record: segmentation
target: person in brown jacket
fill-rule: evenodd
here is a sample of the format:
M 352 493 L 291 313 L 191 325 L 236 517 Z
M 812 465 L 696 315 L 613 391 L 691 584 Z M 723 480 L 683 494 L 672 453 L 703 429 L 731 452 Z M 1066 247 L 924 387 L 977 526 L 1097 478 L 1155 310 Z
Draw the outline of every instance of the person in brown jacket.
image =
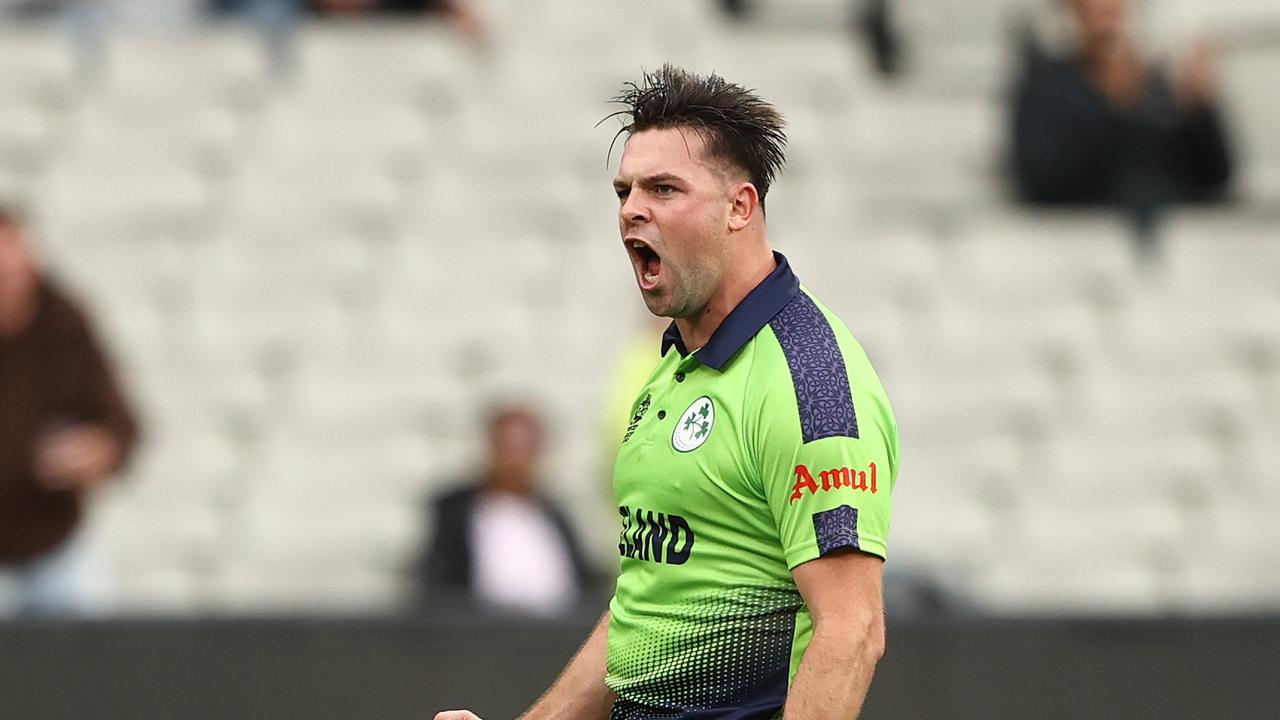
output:
M 17 213 L 0 206 L 0 615 L 57 614 L 92 614 L 102 609 L 104 594 L 90 555 L 76 534 L 89 494 L 122 468 L 135 444 L 138 432 L 136 420 L 82 310 L 41 271 L 26 240 L 24 223 Z

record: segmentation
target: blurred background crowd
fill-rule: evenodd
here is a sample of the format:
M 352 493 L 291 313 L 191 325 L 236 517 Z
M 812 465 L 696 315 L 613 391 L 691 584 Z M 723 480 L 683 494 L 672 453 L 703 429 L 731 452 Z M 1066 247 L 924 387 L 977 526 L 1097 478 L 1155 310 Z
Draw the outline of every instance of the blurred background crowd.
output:
M 789 163 L 770 200 L 770 236 L 807 284 L 846 321 L 879 369 L 900 421 L 903 454 L 890 547 L 889 616 L 971 613 L 1006 615 L 1206 615 L 1280 610 L 1280 240 L 1280 6 L 1268 0 L 760 0 L 613 2 L 571 0 L 0 0 L 0 617 L 423 612 L 460 605 L 540 617 L 602 608 L 617 560 L 609 471 L 635 392 L 657 359 L 661 326 L 647 319 L 615 230 L 608 99 L 627 81 L 668 61 L 757 88 L 789 118 Z

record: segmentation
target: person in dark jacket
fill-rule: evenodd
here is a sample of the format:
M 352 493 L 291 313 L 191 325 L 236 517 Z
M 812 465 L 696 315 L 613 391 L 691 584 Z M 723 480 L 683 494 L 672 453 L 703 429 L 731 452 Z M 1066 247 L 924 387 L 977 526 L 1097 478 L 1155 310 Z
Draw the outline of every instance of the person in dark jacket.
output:
M 487 609 L 543 616 L 559 615 L 574 608 L 582 593 L 589 588 L 595 576 L 583 556 L 573 529 L 562 512 L 537 490 L 537 468 L 542 446 L 542 427 L 537 415 L 529 407 L 511 406 L 498 411 L 488 423 L 488 459 L 480 477 L 433 500 L 433 536 L 419 570 L 428 598 L 468 597 Z
M 77 532 L 90 494 L 123 467 L 139 435 L 133 413 L 84 313 L 38 266 L 26 242 L 23 222 L 16 213 L 0 207 L 0 615 L 53 614 L 95 614 L 105 608 L 104 577 Z
M 1132 211 L 1141 228 L 1147 228 L 1162 208 L 1177 203 L 1208 201 L 1222 197 L 1233 172 L 1232 156 L 1217 100 L 1213 51 L 1202 45 L 1170 69 L 1152 63 L 1142 55 L 1129 30 L 1129 0 L 1057 0 L 1068 5 L 1078 39 L 1074 53 L 1053 57 L 1032 40 L 1026 46 L 1024 71 L 1016 91 L 1013 112 L 1013 162 L 1017 186 L 1024 199 L 1037 203 L 1117 206 Z

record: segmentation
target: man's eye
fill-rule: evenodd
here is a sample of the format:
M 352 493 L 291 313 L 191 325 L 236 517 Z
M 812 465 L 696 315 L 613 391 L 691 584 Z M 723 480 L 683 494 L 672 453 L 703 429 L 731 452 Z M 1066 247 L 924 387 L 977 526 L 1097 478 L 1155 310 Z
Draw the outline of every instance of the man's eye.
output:
M 616 188 L 615 193 L 620 200 L 625 200 L 629 194 L 629 190 L 624 188 Z
M 668 195 L 674 192 L 675 188 L 669 185 L 657 185 L 655 188 L 656 193 L 659 195 Z

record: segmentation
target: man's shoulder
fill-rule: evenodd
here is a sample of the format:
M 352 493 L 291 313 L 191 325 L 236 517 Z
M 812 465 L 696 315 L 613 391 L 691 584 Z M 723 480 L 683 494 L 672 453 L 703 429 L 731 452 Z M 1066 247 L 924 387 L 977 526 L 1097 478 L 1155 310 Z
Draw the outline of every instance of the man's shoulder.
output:
M 66 291 L 60 283 L 46 275 L 40 275 L 36 291 L 36 311 L 27 337 L 43 352 L 67 352 L 76 357 L 99 353 L 99 343 L 88 315 L 75 297 Z
M 430 503 L 441 511 L 454 511 L 473 504 L 480 489 L 479 483 L 474 480 L 468 480 L 446 488 L 431 497 Z
M 56 279 L 47 275 L 41 275 L 37 290 L 38 298 L 38 322 L 47 327 L 53 327 L 61 329 L 87 327 L 88 318 L 79 301 Z
M 752 385 L 770 389 L 761 400 L 766 406 L 773 405 L 788 415 L 798 412 L 803 442 L 834 436 L 858 437 L 857 421 L 852 400 L 850 375 L 860 371 L 864 362 L 860 347 L 844 323 L 803 287 L 795 296 L 770 322 L 758 342 L 765 343 L 758 349 Z
M 802 288 L 790 302 L 779 311 L 760 334 L 772 340 L 780 352 L 765 356 L 765 365 L 772 359 L 776 367 L 766 369 L 792 376 L 815 374 L 822 377 L 836 371 L 848 361 L 848 356 L 860 354 L 860 346 L 844 322 L 811 293 Z

